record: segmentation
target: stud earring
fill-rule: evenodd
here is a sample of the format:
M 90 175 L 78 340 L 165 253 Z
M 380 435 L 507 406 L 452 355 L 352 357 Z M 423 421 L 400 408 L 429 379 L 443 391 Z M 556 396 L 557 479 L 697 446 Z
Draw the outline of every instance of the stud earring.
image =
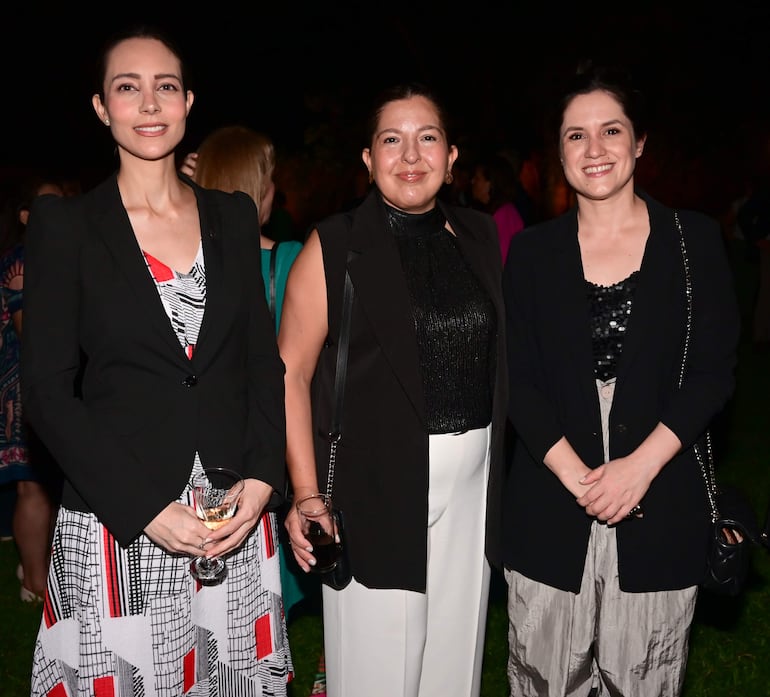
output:
M 104 120 L 104 124 L 107 126 L 111 125 L 110 124 L 110 122 L 109 118 L 105 118 Z
M 453 181 L 453 175 L 451 171 L 448 171 L 445 177 L 445 180 L 446 184 L 451 184 Z

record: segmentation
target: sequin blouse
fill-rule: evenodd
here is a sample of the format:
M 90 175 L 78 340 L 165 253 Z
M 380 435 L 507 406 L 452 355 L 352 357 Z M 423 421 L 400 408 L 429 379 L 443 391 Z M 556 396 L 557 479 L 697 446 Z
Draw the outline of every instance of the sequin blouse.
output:
M 445 229 L 445 218 L 438 207 L 424 214 L 409 214 L 385 205 L 388 228 L 396 239 L 411 299 L 425 399 L 428 433 L 433 434 L 459 432 L 487 426 L 491 422 L 495 338 L 497 330 L 496 314 L 492 301 L 462 256 L 455 237 Z
M 628 278 L 609 286 L 602 286 L 585 281 L 590 305 L 592 339 L 595 375 L 598 379 L 605 381 L 616 376 L 617 368 L 622 351 L 629 319 L 632 309 L 634 292 L 637 285 L 639 272 L 635 271 Z

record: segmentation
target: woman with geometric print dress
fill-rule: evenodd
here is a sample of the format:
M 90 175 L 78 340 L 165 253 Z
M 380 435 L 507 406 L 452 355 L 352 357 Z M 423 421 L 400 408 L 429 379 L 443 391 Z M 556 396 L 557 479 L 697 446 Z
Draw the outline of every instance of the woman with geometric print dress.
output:
M 62 468 L 65 480 L 54 539 L 45 605 L 33 659 L 31 695 L 198 696 L 285 695 L 293 672 L 282 606 L 276 530 L 268 510 L 280 503 L 285 479 L 285 427 L 283 371 L 259 273 L 258 210 L 248 195 L 207 190 L 177 173 L 174 150 L 182 140 L 194 93 L 187 89 L 180 53 L 159 32 L 139 28 L 110 41 L 103 55 L 93 109 L 114 138 L 119 158 L 118 172 L 84 195 L 67 199 L 43 197 L 36 202 L 27 235 L 22 383 L 25 408 L 32 424 Z M 206 464 L 239 470 L 246 483 L 235 516 L 218 530 L 209 532 L 190 506 L 191 478 Z M 227 556 L 228 575 L 220 586 L 200 586 L 189 573 L 191 558 Z

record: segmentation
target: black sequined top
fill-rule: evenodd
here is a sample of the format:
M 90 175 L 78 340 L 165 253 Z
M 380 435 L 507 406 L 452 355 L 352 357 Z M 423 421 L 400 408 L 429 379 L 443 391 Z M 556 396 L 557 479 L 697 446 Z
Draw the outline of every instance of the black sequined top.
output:
M 429 434 L 452 433 L 488 426 L 492 415 L 492 392 L 497 325 L 493 303 L 463 258 L 454 236 L 445 229 L 445 217 L 438 207 L 424 214 L 408 214 L 385 205 L 387 224 L 396 239 L 411 299 L 426 406 L 428 429 Z
M 585 281 L 590 305 L 592 338 L 595 374 L 598 379 L 605 381 L 616 376 L 617 367 L 623 347 L 627 327 L 632 308 L 634 291 L 636 289 L 639 271 L 635 271 L 628 278 L 609 286 L 601 286 Z

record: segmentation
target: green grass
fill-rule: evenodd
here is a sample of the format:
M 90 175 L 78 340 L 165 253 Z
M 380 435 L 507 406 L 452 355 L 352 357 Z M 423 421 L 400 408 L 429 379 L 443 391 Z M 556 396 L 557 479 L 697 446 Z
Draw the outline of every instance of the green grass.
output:
M 770 693 L 770 555 L 759 549 L 754 556 L 752 574 L 747 592 L 737 599 L 700 594 L 691 636 L 691 648 L 683 697 L 762 697 Z M 724 437 L 719 440 L 717 472 L 721 480 L 739 485 L 751 498 L 758 512 L 764 515 L 770 494 L 770 354 L 757 355 L 744 337 L 740 350 L 736 394 L 724 418 Z M 17 558 L 14 544 L 7 542 L 0 544 L 0 684 L 2 697 L 28 697 L 32 648 L 40 616 L 40 608 L 19 602 L 15 573 Z M 308 697 L 314 680 L 322 643 L 322 631 L 318 598 L 311 598 L 289 624 L 289 636 L 297 675 L 291 686 L 291 697 Z M 490 600 L 482 697 L 506 697 L 507 626 L 504 582 L 495 575 Z M 753 293 L 756 286 L 756 267 L 746 262 L 740 242 L 730 246 L 744 322 L 744 335 L 748 334 Z

